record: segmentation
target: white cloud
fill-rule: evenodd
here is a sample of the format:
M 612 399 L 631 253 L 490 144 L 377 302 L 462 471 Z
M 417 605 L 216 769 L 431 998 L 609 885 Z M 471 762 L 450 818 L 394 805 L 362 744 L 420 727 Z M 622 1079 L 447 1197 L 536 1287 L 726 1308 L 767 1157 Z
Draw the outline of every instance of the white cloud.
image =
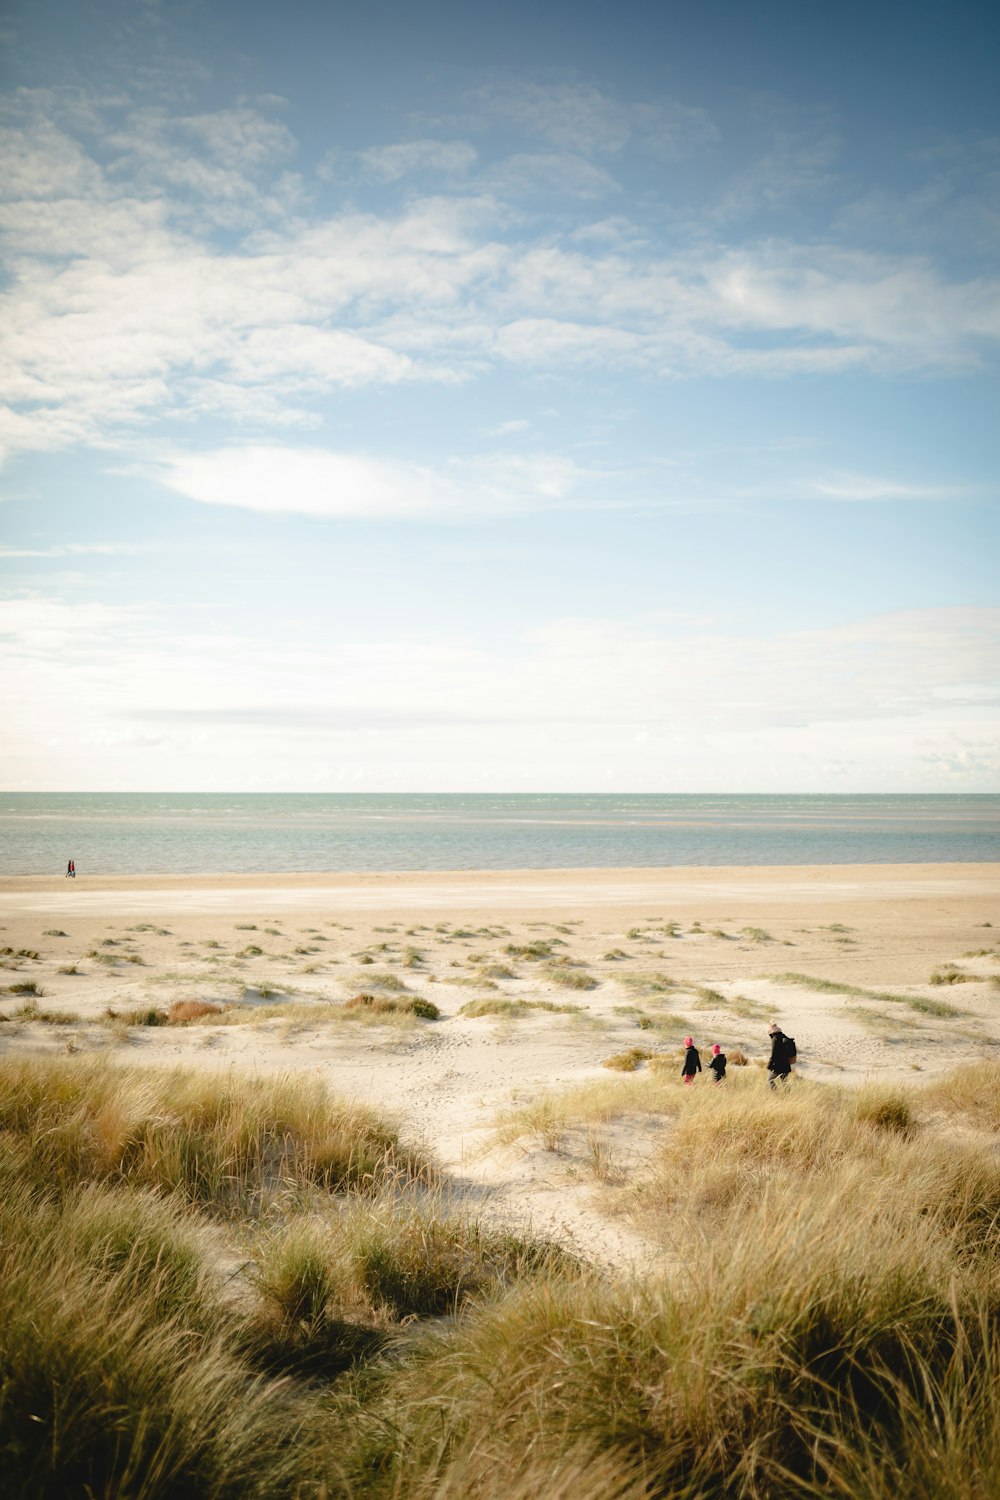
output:
M 542 454 L 523 459 L 506 455 L 450 462 L 442 468 L 400 463 L 317 448 L 290 448 L 251 445 L 205 453 L 177 455 L 159 472 L 160 481 L 179 494 L 206 504 L 334 518 L 465 518 L 479 514 L 501 514 L 560 504 L 581 489 L 590 476 L 567 460 Z
M 482 183 L 501 198 L 519 198 L 536 194 L 583 199 L 597 199 L 622 190 L 608 171 L 571 152 L 517 153 L 505 159 L 484 175 Z
M 818 498 L 853 502 L 876 501 L 946 501 L 961 497 L 968 492 L 959 487 L 920 484 L 904 480 L 842 472 L 812 481 L 807 491 Z
M 439 173 L 447 177 L 463 177 L 475 166 L 478 154 L 475 148 L 467 142 L 458 140 L 447 141 L 424 138 L 412 141 L 364 149 L 357 154 L 363 171 L 376 180 L 386 183 L 394 183 L 413 173 Z
M 563 150 L 586 155 L 612 155 L 620 153 L 630 142 L 638 142 L 669 158 L 683 156 L 716 141 L 719 134 L 707 111 L 671 101 L 656 103 L 622 103 L 587 84 L 546 84 L 522 81 L 486 85 L 474 91 L 470 98 L 480 112 L 503 119 L 530 135 L 546 140 Z
M 122 543 L 87 542 L 89 543 L 64 543 L 41 548 L 22 548 L 0 544 L 0 558 L 21 559 L 75 558 L 85 556 L 113 557 L 137 555 L 149 549 L 143 543 Z
M 20 707 L 8 728 L 10 755 L 26 778 L 69 786 L 233 787 L 234 765 L 246 784 L 335 785 L 340 774 L 385 787 L 587 787 L 727 786 L 745 789 L 829 788 L 996 789 L 1000 695 L 997 691 L 1000 610 L 940 609 L 877 616 L 831 628 L 764 634 L 712 632 L 695 620 L 658 627 L 622 621 L 557 621 L 519 640 L 487 647 L 472 641 L 315 639 L 278 643 L 264 616 L 243 623 L 241 632 L 184 632 L 148 612 L 29 598 L 0 604 L 0 693 Z
M 950 280 L 927 259 L 770 238 L 731 247 L 697 234 L 686 247 L 643 238 L 623 219 L 556 234 L 511 205 L 524 190 L 587 196 L 616 187 L 606 170 L 586 156 L 611 155 L 689 115 L 665 107 L 623 106 L 584 86 L 494 85 L 483 96 L 483 106 L 545 138 L 553 149 L 508 156 L 479 179 L 474 191 L 417 199 L 392 212 L 314 212 L 286 168 L 295 148 L 288 129 L 257 106 L 172 117 L 159 108 L 125 111 L 126 127 L 104 130 L 94 155 L 55 121 L 83 117 L 43 97 L 6 140 L 13 168 L 0 209 L 0 227 L 11 250 L 10 279 L 0 304 L 5 332 L 0 358 L 3 437 L 10 448 L 49 449 L 76 443 L 113 444 L 162 417 L 214 414 L 257 429 L 314 425 L 324 398 L 337 388 L 474 378 L 498 363 L 559 371 L 603 365 L 668 377 L 970 369 L 1000 337 L 1000 279 Z M 473 164 L 467 142 L 427 139 L 374 149 L 365 158 L 384 181 L 413 170 L 455 172 Z M 215 232 L 221 223 L 238 232 L 222 245 Z M 101 110 L 95 106 L 86 129 L 99 133 Z

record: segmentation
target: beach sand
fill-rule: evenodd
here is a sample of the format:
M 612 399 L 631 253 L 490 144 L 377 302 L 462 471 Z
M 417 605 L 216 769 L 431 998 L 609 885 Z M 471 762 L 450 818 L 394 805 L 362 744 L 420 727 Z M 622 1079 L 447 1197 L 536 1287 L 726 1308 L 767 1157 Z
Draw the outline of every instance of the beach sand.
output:
M 1000 865 L 925 865 L 158 877 L 0 878 L 0 1014 L 0 1051 L 102 1052 L 128 1062 L 321 1075 L 332 1088 L 389 1112 L 495 1213 L 510 1213 L 604 1261 L 631 1263 L 648 1253 L 584 1161 L 601 1150 L 623 1180 L 634 1181 L 664 1126 L 659 1119 L 613 1118 L 550 1151 L 537 1141 L 498 1146 L 494 1127 L 500 1111 L 537 1101 L 545 1092 L 616 1077 L 601 1066 L 606 1058 L 636 1045 L 679 1062 L 688 1029 L 706 1054 L 713 1041 L 762 1062 L 772 1017 L 798 1040 L 800 1077 L 854 1084 L 870 1078 L 916 1083 L 997 1055 L 1000 1048 Z M 195 999 L 229 1008 L 187 1026 L 130 1026 L 104 1016 Z M 365 993 L 432 1000 L 442 1014 L 434 1021 L 343 1012 L 339 1002 Z M 469 1001 L 524 1001 L 558 1007 L 474 1017 L 458 1013 Z M 8 989 L 34 984 L 40 997 Z M 866 991 L 855 995 L 809 981 Z M 932 983 L 943 971 L 958 982 Z

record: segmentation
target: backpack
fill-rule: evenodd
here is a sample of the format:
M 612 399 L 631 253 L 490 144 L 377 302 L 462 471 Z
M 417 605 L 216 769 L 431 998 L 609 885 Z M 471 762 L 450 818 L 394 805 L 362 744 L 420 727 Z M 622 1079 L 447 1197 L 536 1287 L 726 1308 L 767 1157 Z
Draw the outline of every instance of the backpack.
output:
M 797 1060 L 797 1051 L 794 1038 L 785 1036 L 785 1047 L 786 1057 L 789 1064 L 794 1064 Z

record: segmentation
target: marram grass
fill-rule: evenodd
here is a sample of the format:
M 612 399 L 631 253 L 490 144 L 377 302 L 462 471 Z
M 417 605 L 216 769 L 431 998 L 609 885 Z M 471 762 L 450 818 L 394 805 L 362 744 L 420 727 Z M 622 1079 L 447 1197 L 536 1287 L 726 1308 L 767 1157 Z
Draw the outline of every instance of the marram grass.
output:
M 628 1075 L 541 1102 L 510 1130 L 570 1124 L 633 1114 L 660 1121 L 660 1152 L 618 1199 L 671 1253 L 662 1270 L 619 1278 L 474 1213 L 458 1191 L 432 1183 L 428 1163 L 374 1117 L 300 1083 L 117 1070 L 81 1060 L 0 1059 L 0 1465 L 7 1495 L 292 1500 L 778 1500 L 832 1495 L 852 1500 L 983 1500 L 1000 1491 L 1000 1172 L 994 1148 L 1000 1070 L 990 1063 L 925 1090 L 795 1087 L 773 1096 L 759 1074 L 731 1079 L 724 1090 L 686 1090 L 668 1076 Z M 370 1163 L 366 1170 L 330 1170 L 333 1135 Z

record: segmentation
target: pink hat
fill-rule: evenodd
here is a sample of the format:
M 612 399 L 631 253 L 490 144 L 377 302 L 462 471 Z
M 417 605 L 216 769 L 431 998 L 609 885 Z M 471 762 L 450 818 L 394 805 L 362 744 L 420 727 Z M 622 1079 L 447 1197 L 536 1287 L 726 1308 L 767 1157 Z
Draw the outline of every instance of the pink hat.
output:
M 712 1050 L 713 1055 L 719 1055 L 721 1052 L 721 1048 L 719 1044 L 713 1044 L 711 1051 Z
M 684 1043 L 685 1047 L 690 1047 L 694 1046 L 692 1037 L 689 1036 L 684 1039 Z

